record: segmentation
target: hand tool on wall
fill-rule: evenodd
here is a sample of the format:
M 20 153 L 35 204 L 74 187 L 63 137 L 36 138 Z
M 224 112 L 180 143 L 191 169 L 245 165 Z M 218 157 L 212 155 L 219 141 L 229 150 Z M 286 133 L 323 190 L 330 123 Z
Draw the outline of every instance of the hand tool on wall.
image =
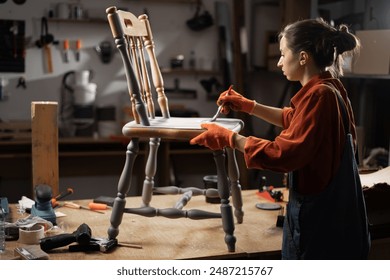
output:
M 80 49 L 81 51 L 82 44 L 80 39 L 79 38 L 76 42 L 76 54 L 75 52 L 76 57 L 76 61 L 80 61 Z
M 70 244 L 76 242 L 81 245 L 87 245 L 90 243 L 92 234 L 90 227 L 84 223 L 77 228 L 77 230 L 72 233 L 66 233 L 48 237 L 42 238 L 40 241 L 40 246 L 43 251 L 48 251 L 57 248 L 69 245 Z
M 66 38 L 63 42 L 63 58 L 65 63 L 68 63 L 69 61 L 69 40 L 67 39 Z
M 48 73 L 52 73 L 53 71 L 52 58 L 50 44 L 55 42 L 54 41 L 54 37 L 53 35 L 48 33 L 48 25 L 46 17 L 42 17 L 41 20 L 41 34 L 40 38 L 36 43 L 36 44 L 39 48 L 43 48 L 44 55 L 46 63 L 46 70 Z
M 46 60 L 47 64 L 47 71 L 48 73 L 52 73 L 53 72 L 52 57 L 50 46 L 47 44 L 45 44 L 43 48 L 44 48 L 45 58 L 46 56 L 47 62 Z
M 26 81 L 24 77 L 20 77 L 18 80 L 16 88 L 22 87 L 20 88 L 26 89 L 27 85 L 26 87 Z

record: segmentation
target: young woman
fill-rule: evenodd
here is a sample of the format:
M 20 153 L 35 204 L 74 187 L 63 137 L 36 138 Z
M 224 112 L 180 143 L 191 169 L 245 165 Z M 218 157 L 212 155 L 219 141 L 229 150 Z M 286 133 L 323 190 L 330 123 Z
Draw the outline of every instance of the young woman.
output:
M 343 25 L 336 29 L 321 19 L 309 19 L 296 22 L 286 26 L 279 36 L 280 50 L 281 54 L 278 66 L 289 81 L 300 81 L 302 87 L 290 101 L 290 106 L 283 108 L 270 107 L 248 99 L 233 90 L 221 94 L 216 104 L 223 105 L 222 112 L 226 114 L 231 110 L 245 112 L 282 128 L 282 132 L 273 141 L 251 136 L 247 137 L 233 132 L 213 123 L 203 123 L 204 132 L 190 141 L 191 144 L 203 145 L 215 150 L 230 147 L 243 152 L 247 167 L 282 172 L 289 172 L 290 192 L 283 232 L 282 259 L 362 259 L 367 258 L 369 247 L 369 235 L 364 202 L 354 155 L 356 148 L 356 136 L 353 112 L 346 91 L 338 77 L 342 75 L 342 64 L 343 56 L 358 53 L 360 45 L 359 40 Z

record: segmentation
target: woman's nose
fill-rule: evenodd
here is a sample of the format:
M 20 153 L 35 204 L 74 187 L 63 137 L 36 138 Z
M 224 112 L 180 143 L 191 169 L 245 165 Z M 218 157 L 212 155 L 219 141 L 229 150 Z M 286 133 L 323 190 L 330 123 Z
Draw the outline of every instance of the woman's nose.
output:
M 277 63 L 277 67 L 281 68 L 282 66 L 282 58 L 280 58 Z

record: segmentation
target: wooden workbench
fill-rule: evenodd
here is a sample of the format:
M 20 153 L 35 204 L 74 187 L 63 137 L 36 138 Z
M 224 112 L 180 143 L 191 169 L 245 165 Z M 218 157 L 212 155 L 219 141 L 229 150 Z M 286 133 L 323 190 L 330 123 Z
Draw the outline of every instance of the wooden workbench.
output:
M 124 215 L 118 238 L 119 242 L 128 243 L 142 246 L 142 249 L 132 248 L 121 246 L 109 253 L 93 252 L 70 252 L 64 247 L 53 250 L 49 255 L 50 259 L 56 260 L 101 259 L 135 259 L 139 260 L 146 259 L 244 259 L 248 258 L 269 259 L 280 259 L 282 229 L 275 226 L 279 211 L 261 210 L 256 208 L 255 204 L 264 200 L 258 197 L 255 190 L 245 190 L 243 194 L 244 208 L 244 223 L 235 225 L 235 235 L 237 240 L 235 253 L 229 253 L 224 240 L 224 234 L 220 219 L 201 220 L 179 219 L 169 219 L 161 217 L 149 218 L 128 214 Z M 79 210 L 67 208 L 58 209 L 68 216 L 56 219 L 59 225 L 64 225 L 68 228 L 68 232 L 72 232 L 82 223 L 88 224 L 91 228 L 93 237 L 107 237 L 107 230 L 109 226 L 110 210 L 106 210 L 104 215 L 86 210 Z M 205 203 L 205 198 L 201 196 L 191 198 L 185 209 L 195 208 L 218 212 L 220 204 L 213 204 Z M 162 208 L 173 206 L 181 195 L 155 195 L 152 201 L 153 206 Z M 8 241 L 7 246 L 7 253 L 0 256 L 2 259 L 12 256 L 14 248 L 23 245 L 15 241 Z M 127 207 L 138 207 L 141 201 L 139 197 L 127 197 Z M 12 214 L 15 220 L 19 215 L 13 207 Z M 85 206 L 91 201 L 75 201 Z

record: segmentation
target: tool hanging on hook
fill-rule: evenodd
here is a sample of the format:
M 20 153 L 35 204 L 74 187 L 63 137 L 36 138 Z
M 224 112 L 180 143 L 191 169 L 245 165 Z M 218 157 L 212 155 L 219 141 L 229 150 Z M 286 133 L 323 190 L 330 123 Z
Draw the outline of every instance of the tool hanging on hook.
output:
M 48 73 L 52 73 L 53 71 L 52 58 L 50 44 L 58 44 L 58 41 L 55 41 L 53 35 L 48 33 L 48 25 L 47 18 L 42 16 L 41 21 L 41 34 L 40 39 L 36 41 L 36 46 L 40 48 L 43 48 L 44 54 L 44 56 L 46 60 L 46 70 Z
M 63 42 L 63 58 L 65 63 L 68 63 L 69 61 L 69 53 L 68 55 L 69 49 L 69 40 L 67 39 L 66 38 Z
M 196 9 L 196 11 L 194 15 L 191 19 L 187 20 L 186 23 L 189 28 L 194 31 L 200 31 L 205 29 L 213 25 L 214 21 L 212 15 L 206 10 L 202 0 L 197 0 Z
M 78 61 L 79 63 L 80 59 L 80 53 L 82 45 L 81 41 L 79 38 L 76 42 L 76 54 L 75 52 L 76 57 L 76 61 Z

